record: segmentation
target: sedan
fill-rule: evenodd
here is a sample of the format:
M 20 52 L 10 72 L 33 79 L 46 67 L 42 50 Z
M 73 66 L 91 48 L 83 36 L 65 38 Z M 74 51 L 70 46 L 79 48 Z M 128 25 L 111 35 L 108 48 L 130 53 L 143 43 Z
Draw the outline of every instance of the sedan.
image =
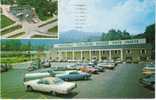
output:
M 151 75 L 147 76 L 143 78 L 140 79 L 140 83 L 144 84 L 143 85 L 147 87 L 151 87 L 153 90 L 155 87 L 155 75 Z
M 68 70 L 78 70 L 79 69 L 79 65 L 77 64 L 69 64 L 71 65 L 67 65 L 66 68 Z
M 99 71 L 97 72 L 104 72 L 105 69 L 101 67 L 97 66 L 93 67 Z
M 144 68 L 143 69 L 143 74 L 146 75 L 150 75 L 155 74 L 155 65 L 153 64 L 146 64 Z
M 111 61 L 106 61 L 108 62 L 103 62 L 98 64 L 97 66 L 110 69 L 114 69 L 115 67 L 115 63 Z
M 55 75 L 55 76 L 60 78 L 64 80 L 69 80 L 67 81 L 72 80 L 80 80 L 85 79 L 85 80 L 90 78 L 92 76 L 88 73 L 77 71 L 69 71 L 63 74 L 59 74 Z
M 74 83 L 68 82 L 66 82 L 58 78 L 51 77 L 47 77 L 45 78 L 34 80 L 29 81 L 25 82 L 24 83 L 25 86 L 28 91 L 37 90 L 35 91 L 48 92 L 54 94 L 58 93 L 61 94 L 66 94 L 70 93 L 73 89 L 77 87 L 78 86 Z
M 87 67 L 82 67 L 81 66 L 80 71 L 90 73 L 97 74 L 98 73 L 98 69 L 95 68 L 90 66 L 85 66 Z
M 47 68 L 51 67 L 51 65 L 49 61 L 45 61 L 47 62 L 43 62 L 42 65 L 43 67 Z

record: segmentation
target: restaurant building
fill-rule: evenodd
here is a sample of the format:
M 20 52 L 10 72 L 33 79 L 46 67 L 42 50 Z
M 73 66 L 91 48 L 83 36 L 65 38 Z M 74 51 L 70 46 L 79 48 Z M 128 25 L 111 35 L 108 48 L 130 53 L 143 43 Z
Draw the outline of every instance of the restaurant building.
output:
M 78 61 L 82 61 L 86 60 L 90 61 L 94 59 L 97 59 L 98 61 L 107 60 L 114 60 L 119 59 L 123 61 L 127 60 L 131 60 L 134 62 L 142 61 L 146 61 L 151 59 L 152 50 L 152 46 L 150 44 L 146 43 L 146 39 L 131 39 L 127 40 L 123 40 L 105 41 L 87 42 L 73 43 L 55 44 L 51 50 L 50 54 L 49 56 L 53 59 L 61 61 L 62 60 Z

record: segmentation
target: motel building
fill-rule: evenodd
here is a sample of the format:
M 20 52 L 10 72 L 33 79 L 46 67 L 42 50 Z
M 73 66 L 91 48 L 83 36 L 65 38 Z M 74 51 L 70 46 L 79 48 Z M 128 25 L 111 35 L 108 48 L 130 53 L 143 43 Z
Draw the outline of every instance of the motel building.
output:
M 143 61 L 147 61 L 151 60 L 152 48 L 152 46 L 151 45 L 146 43 L 146 39 L 130 39 L 128 40 L 124 40 L 106 41 L 89 42 L 71 43 L 59 44 L 55 44 L 51 50 L 50 54 L 49 55 L 50 58 L 53 59 L 60 61 L 90 61 L 94 59 L 95 59 L 99 61 L 106 60 L 113 60 L 120 59 L 121 61 L 125 61 L 130 59 L 131 61 L 136 62 Z

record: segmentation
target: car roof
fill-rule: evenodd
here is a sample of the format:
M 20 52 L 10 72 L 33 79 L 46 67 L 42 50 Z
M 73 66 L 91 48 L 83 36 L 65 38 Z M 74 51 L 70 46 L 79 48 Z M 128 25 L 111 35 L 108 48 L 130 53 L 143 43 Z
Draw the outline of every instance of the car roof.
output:
M 35 77 L 43 76 L 47 76 L 51 75 L 47 72 L 40 72 L 38 73 L 27 73 L 26 72 L 25 77 Z
M 152 67 L 156 66 L 153 64 L 146 64 L 146 66 Z
M 45 80 L 54 80 L 56 78 L 54 77 L 46 77 L 41 79 Z
M 76 72 L 80 72 L 81 71 L 72 70 L 70 71 L 66 71 L 66 73 Z

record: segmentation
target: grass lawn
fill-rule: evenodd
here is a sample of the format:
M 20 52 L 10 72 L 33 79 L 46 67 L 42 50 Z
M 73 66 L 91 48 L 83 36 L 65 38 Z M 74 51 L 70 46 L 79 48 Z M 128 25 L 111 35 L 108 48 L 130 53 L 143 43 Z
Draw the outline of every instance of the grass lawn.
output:
M 45 21 L 53 17 L 51 16 L 42 16 L 38 14 L 39 19 L 43 21 Z
M 23 32 L 13 35 L 12 35 L 7 38 L 19 38 L 21 36 L 25 35 L 25 32 Z
M 58 26 L 57 26 L 53 28 L 51 28 L 47 31 L 49 32 L 56 33 L 58 32 Z
M 7 64 L 18 63 L 28 61 L 30 60 L 30 57 L 18 56 L 16 57 L 1 57 L 0 62 L 3 63 L 9 63 Z
M 17 25 L 15 26 L 14 26 L 8 29 L 6 29 L 2 31 L 1 32 L 0 34 L 3 35 L 9 33 L 18 29 L 22 28 L 22 26 L 21 25 Z
M 3 15 L 1 15 L 0 24 L 1 22 L 1 29 L 15 23 L 15 22 Z

